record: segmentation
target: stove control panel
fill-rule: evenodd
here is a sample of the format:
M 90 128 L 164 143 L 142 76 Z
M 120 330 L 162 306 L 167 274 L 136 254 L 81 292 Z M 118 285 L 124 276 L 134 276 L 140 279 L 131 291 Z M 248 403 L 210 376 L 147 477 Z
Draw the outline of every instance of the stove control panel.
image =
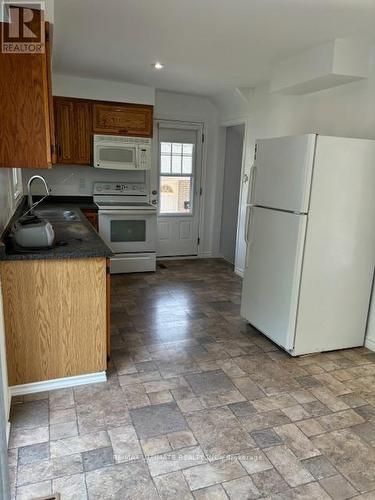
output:
M 93 195 L 114 195 L 118 194 L 127 195 L 147 195 L 146 184 L 130 183 L 118 183 L 100 182 L 96 182 L 94 185 Z

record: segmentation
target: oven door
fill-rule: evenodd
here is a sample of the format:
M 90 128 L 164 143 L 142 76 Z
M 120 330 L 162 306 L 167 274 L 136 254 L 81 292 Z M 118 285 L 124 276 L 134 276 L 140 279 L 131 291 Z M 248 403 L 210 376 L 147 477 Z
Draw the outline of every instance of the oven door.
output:
M 156 211 L 149 212 L 134 210 L 99 210 L 99 232 L 101 236 L 115 254 L 124 253 L 151 252 L 156 252 Z
M 114 142 L 99 142 L 94 144 L 94 167 L 106 169 L 125 170 L 133 170 L 137 169 L 137 165 L 138 149 L 136 145 L 127 145 Z

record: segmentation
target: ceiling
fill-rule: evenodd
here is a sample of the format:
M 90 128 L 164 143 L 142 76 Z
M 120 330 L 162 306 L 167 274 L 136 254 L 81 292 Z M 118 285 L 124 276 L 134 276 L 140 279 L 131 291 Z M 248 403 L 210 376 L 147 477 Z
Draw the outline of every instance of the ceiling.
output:
M 336 37 L 344 37 L 359 33 L 375 37 L 375 0 L 55 0 L 54 57 L 54 72 L 79 76 L 115 80 L 148 85 L 161 89 L 194 94 L 211 95 L 236 87 L 252 87 L 269 79 L 272 67 L 275 62 Z M 165 63 L 165 69 L 157 71 L 150 66 L 155 60 Z

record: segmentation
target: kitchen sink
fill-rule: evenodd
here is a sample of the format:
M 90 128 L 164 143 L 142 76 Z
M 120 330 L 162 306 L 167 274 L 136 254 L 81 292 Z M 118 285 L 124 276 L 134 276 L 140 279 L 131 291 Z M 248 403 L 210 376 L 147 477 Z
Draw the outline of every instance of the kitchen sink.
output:
M 35 210 L 34 212 L 36 216 L 46 219 L 53 224 L 55 222 L 71 222 L 80 221 L 80 217 L 78 215 L 74 210 L 64 209 L 43 209 Z

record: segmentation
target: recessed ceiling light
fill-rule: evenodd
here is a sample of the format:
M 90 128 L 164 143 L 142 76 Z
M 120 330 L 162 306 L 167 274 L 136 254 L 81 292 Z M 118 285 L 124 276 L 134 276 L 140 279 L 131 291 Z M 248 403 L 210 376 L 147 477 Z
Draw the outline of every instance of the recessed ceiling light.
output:
M 153 64 L 151 65 L 155 68 L 154 69 L 160 70 L 164 68 L 164 65 L 160 62 L 156 62 Z

